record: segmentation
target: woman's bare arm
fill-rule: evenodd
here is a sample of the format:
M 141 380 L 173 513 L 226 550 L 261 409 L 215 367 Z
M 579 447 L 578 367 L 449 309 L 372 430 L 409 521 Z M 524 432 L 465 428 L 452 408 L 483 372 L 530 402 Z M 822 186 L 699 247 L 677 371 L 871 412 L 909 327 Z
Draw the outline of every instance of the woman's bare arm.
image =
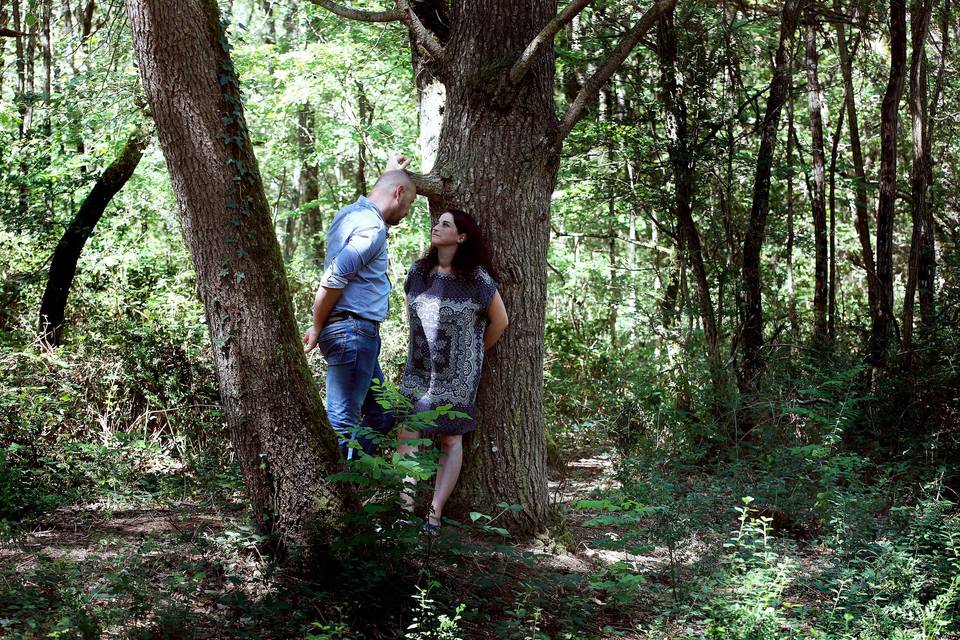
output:
M 509 323 L 509 321 L 504 304 L 499 292 L 496 292 L 493 297 L 487 309 L 488 323 L 484 336 L 484 350 L 488 350 L 494 346 L 499 340 Z

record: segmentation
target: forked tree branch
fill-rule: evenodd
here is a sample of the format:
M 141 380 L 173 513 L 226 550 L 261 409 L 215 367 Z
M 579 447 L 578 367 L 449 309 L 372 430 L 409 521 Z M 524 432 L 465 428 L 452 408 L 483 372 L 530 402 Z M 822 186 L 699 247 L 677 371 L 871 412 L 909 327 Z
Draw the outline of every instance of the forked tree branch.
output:
M 377 23 L 394 22 L 400 22 L 406 24 L 414 36 L 415 42 L 420 44 L 432 57 L 439 59 L 444 53 L 443 48 L 424 26 L 413 10 L 410 0 L 399 0 L 397 9 L 389 11 L 371 11 L 359 10 L 328 0 L 310 0 L 315 4 L 341 17 L 352 20 Z
M 0 37 L 22 37 L 30 35 L 24 32 L 16 31 L 5 27 L 0 29 Z
M 649 8 L 634 26 L 622 39 L 599 68 L 585 83 L 567 110 L 558 128 L 557 140 L 561 141 L 568 135 L 579 120 L 587 113 L 587 109 L 597 97 L 601 88 L 622 65 L 631 52 L 662 14 L 675 6 L 677 0 L 655 0 L 654 4 Z
M 529 68 L 540 52 L 552 43 L 553 39 L 560 30 L 585 8 L 593 2 L 593 0 L 572 0 L 566 8 L 545 25 L 543 29 L 531 41 L 511 69 L 509 75 L 509 82 L 515 85 L 520 83 Z
M 425 27 L 414 11 L 410 0 L 401 0 L 406 9 L 406 16 L 404 21 L 407 25 L 413 34 L 415 41 L 421 45 L 435 60 L 441 59 L 444 54 L 444 50 L 442 46 L 430 32 Z

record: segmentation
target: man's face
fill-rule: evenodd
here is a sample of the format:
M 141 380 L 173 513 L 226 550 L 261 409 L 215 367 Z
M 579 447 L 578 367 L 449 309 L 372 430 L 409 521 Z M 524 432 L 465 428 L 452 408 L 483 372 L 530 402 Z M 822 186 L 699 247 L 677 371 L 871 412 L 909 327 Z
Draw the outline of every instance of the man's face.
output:
M 389 213 L 385 213 L 384 218 L 387 223 L 391 225 L 396 225 L 405 218 L 416 196 L 416 193 L 406 189 L 402 186 L 397 186 L 394 191 L 393 196 L 393 205 Z

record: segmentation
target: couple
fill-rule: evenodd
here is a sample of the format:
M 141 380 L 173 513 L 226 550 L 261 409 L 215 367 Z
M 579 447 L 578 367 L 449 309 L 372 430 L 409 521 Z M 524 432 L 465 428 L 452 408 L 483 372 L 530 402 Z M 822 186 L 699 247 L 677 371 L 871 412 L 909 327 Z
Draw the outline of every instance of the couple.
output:
M 488 249 L 476 221 L 467 213 L 454 209 L 444 212 L 432 228 L 430 250 L 410 267 L 404 286 L 410 329 L 407 360 L 399 390 L 412 404 L 414 413 L 452 404 L 452 410 L 469 415 L 465 418 L 441 416 L 434 427 L 423 435 L 400 424 L 398 453 L 405 455 L 416 452 L 417 446 L 402 443 L 425 436 L 440 436 L 441 458 L 430 512 L 425 527 L 429 533 L 439 530 L 443 509 L 456 484 L 462 464 L 462 435 L 476 429 L 475 400 L 485 351 L 496 344 L 509 322 L 497 287 Z M 327 233 L 325 267 L 313 307 L 313 322 L 303 338 L 306 353 L 319 346 L 327 362 L 326 403 L 328 416 L 348 460 L 354 457 L 355 448 L 348 446 L 355 440 L 366 453 L 373 453 L 375 444 L 355 433 L 358 426 L 384 434 L 393 427 L 393 415 L 381 408 L 371 387 L 373 379 L 385 380 L 377 359 L 380 351 L 379 323 L 387 317 L 389 292 L 387 240 L 388 228 L 402 221 L 416 196 L 415 186 L 404 170 L 410 159 L 396 155 L 369 195 L 339 210 Z M 407 510 L 413 510 L 413 496 L 403 493 Z

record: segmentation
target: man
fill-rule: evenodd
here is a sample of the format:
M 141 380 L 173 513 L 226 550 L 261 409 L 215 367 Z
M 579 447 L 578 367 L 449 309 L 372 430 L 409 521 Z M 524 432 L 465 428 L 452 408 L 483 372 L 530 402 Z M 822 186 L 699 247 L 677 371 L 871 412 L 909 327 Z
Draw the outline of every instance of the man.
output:
M 372 379 L 384 380 L 378 361 L 380 349 L 379 324 L 387 317 L 389 293 L 387 238 L 388 227 L 399 223 L 407 214 L 416 194 L 414 184 L 403 170 L 411 160 L 400 155 L 390 159 L 386 170 L 367 197 L 362 197 L 339 211 L 330 225 L 326 238 L 327 253 L 324 263 L 324 271 L 313 307 L 313 323 L 304 336 L 305 352 L 311 352 L 318 344 L 327 362 L 326 404 L 329 421 L 339 436 L 341 449 L 348 460 L 355 458 L 355 449 L 349 445 L 356 440 L 367 454 L 374 452 L 375 444 L 357 433 L 358 426 L 385 434 L 390 428 L 393 419 L 377 403 L 371 388 Z

